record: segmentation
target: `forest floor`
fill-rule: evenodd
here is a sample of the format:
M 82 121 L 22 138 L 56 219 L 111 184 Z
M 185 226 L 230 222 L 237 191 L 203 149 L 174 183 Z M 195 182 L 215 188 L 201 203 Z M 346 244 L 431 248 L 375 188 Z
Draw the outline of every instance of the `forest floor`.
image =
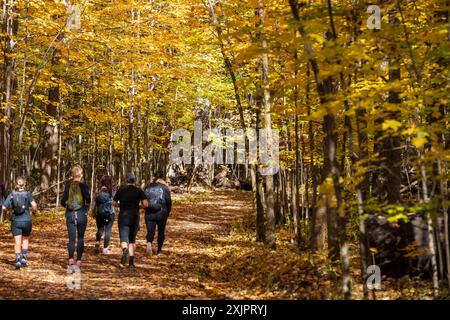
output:
M 81 289 L 70 289 L 67 284 L 72 278 L 67 272 L 67 237 L 65 223 L 62 212 L 41 212 L 34 217 L 32 238 L 29 253 L 29 266 L 18 271 L 14 269 L 13 245 L 8 223 L 0 224 L 0 299 L 339 299 L 339 266 L 326 265 L 324 256 L 310 254 L 306 250 L 299 253 L 294 245 L 290 243 L 288 233 L 281 229 L 277 231 L 278 247 L 276 251 L 269 251 L 254 240 L 254 227 L 252 193 L 243 191 L 204 191 L 191 194 L 174 195 L 174 205 L 166 230 L 165 256 L 145 256 L 145 225 L 142 218 L 137 243 L 136 264 L 137 268 L 134 273 L 119 265 L 120 253 L 117 224 L 114 224 L 111 243 L 112 254 L 107 256 L 94 253 L 96 227 L 94 219 L 90 218 L 85 238 L 85 253 L 81 270 Z M 426 299 L 431 297 L 430 282 L 405 278 L 398 280 L 383 279 L 382 290 L 377 292 L 376 299 Z M 356 255 L 351 257 L 353 278 L 356 282 L 359 276 L 357 249 L 355 244 L 350 250 Z M 354 284 L 353 298 L 360 299 L 362 295 L 360 283 Z

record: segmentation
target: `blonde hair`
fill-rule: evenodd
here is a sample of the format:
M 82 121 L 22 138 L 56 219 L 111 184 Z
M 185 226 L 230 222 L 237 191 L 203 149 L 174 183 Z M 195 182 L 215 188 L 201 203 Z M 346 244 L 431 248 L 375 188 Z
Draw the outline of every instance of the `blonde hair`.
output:
M 26 185 L 26 179 L 23 177 L 17 177 L 16 180 L 16 187 L 20 188 L 24 188 Z
M 76 165 L 72 168 L 71 173 L 72 171 L 72 177 L 75 178 L 81 178 L 83 175 L 83 170 L 80 165 Z

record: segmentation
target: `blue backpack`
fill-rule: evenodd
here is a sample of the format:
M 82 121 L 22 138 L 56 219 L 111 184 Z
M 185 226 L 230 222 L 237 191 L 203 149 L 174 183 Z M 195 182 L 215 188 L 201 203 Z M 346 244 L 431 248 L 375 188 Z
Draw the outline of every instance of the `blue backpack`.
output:
M 149 186 L 148 186 L 145 191 L 146 196 L 149 203 L 149 208 L 151 212 L 156 212 L 160 211 L 165 203 L 164 192 L 163 187 L 159 184 L 153 184 Z
M 108 191 L 104 190 L 100 190 L 96 200 L 98 205 L 97 210 L 98 215 L 102 218 L 106 220 L 106 219 L 110 219 L 113 213 L 112 200 Z

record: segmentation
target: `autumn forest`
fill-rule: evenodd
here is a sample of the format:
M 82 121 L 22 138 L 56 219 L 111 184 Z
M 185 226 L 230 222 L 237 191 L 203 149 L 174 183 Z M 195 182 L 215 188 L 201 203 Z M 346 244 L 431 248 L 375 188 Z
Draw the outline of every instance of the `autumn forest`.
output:
M 33 215 L 29 270 L 16 272 L 12 264 L 13 241 L 10 231 L 10 212 L 3 211 L 0 218 L 0 299 L 75 298 L 64 282 L 67 232 L 60 200 L 74 165 L 80 165 L 92 195 L 98 190 L 101 176 L 111 175 L 115 187 L 125 184 L 130 171 L 141 188 L 155 172 L 163 172 L 172 193 L 173 211 L 167 223 L 165 257 L 144 257 L 145 226 L 138 232 L 136 249 L 137 273 L 130 275 L 117 266 L 120 248 L 115 224 L 112 233 L 112 256 L 94 257 L 95 220 L 89 221 L 85 240 L 86 252 L 78 298 L 157 299 L 439 299 L 450 297 L 450 239 L 449 202 L 450 130 L 449 122 L 450 6 L 449 0 L 245 0 L 2 0 L 1 19 L 0 181 L 6 194 L 15 188 L 16 177 L 24 176 L 39 208 Z M 215 163 L 195 159 L 197 150 L 183 151 L 183 161 L 175 161 L 174 152 L 183 139 L 173 135 L 181 129 L 192 134 L 192 144 L 212 153 Z M 243 141 L 243 152 L 226 151 L 226 130 L 241 133 L 233 142 Z M 266 156 L 267 151 L 277 168 L 268 174 Z M 20 297 L 11 288 L 14 281 L 22 284 Z M 104 266 L 109 285 L 95 270 Z M 256 141 L 256 155 L 252 154 L 252 141 Z

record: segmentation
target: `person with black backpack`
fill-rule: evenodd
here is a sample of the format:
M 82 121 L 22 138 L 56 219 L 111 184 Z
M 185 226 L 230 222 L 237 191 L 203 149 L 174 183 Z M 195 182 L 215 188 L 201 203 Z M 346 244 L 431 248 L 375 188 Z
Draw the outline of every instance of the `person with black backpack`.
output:
M 158 245 L 156 253 L 157 255 L 161 255 L 165 237 L 165 228 L 172 207 L 171 194 L 170 190 L 164 178 L 164 174 L 161 172 L 156 172 L 152 178 L 151 181 L 145 189 L 145 191 L 149 205 L 146 210 L 145 215 L 145 219 L 147 230 L 147 246 L 146 253 L 149 255 L 153 255 L 152 243 L 154 239 L 156 230 L 156 226 L 158 226 L 158 236 L 157 243 Z
M 16 261 L 15 265 L 16 269 L 20 269 L 22 267 L 27 266 L 28 262 L 27 257 L 27 253 L 29 245 L 29 239 L 32 229 L 32 221 L 30 213 L 30 206 L 33 211 L 37 211 L 37 205 L 31 193 L 25 190 L 26 182 L 25 178 L 19 176 L 16 180 L 16 190 L 9 195 L 4 202 L 2 208 L 4 210 L 11 209 L 13 212 L 11 219 L 11 231 L 14 237 L 15 243 L 15 249 Z
M 101 186 L 95 198 L 93 212 L 94 216 L 96 220 L 97 228 L 96 239 L 95 252 L 100 254 L 100 242 L 104 233 L 105 234 L 103 250 L 102 253 L 108 255 L 111 253 L 109 247 L 110 238 L 115 216 L 115 212 L 112 203 L 113 190 L 112 189 L 112 180 L 110 176 L 104 175 L 100 182 Z
M 69 267 L 74 265 L 75 243 L 77 239 L 77 254 L 76 263 L 78 267 L 81 267 L 81 261 L 84 250 L 84 235 L 87 227 L 88 219 L 88 209 L 91 200 L 90 195 L 89 188 L 85 183 L 81 182 L 83 175 L 83 169 L 79 166 L 75 166 L 72 170 L 72 181 L 70 181 L 66 184 L 63 195 L 61 199 L 61 205 L 66 208 L 66 224 L 68 232 L 68 239 Z

